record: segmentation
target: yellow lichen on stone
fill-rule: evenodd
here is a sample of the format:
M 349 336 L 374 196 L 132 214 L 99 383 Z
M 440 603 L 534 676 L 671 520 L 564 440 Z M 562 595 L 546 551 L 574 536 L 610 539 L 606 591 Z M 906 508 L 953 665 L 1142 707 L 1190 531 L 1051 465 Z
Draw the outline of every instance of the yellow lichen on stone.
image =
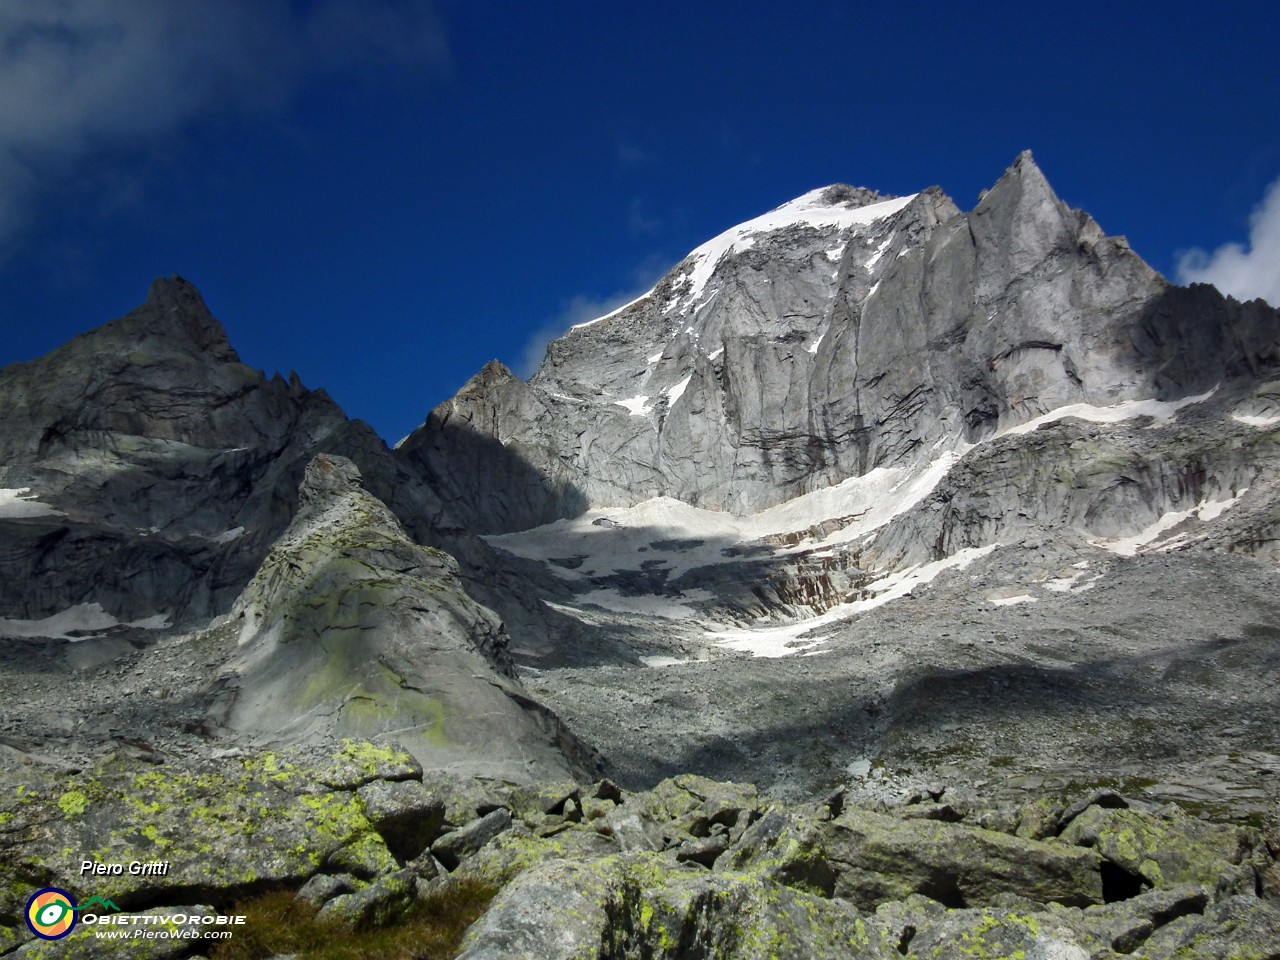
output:
M 84 792 L 73 790 L 65 793 L 60 796 L 57 803 L 65 818 L 70 819 L 81 816 L 87 811 L 89 804 L 89 798 Z

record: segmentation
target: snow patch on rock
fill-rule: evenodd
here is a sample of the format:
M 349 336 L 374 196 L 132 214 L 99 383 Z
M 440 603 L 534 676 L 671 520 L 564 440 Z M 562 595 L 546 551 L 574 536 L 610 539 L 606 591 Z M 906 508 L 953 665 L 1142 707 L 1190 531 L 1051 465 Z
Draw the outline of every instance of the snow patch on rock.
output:
M 1069 418 L 1077 418 L 1096 423 L 1116 423 L 1148 415 L 1158 421 L 1167 421 L 1185 407 L 1206 401 L 1216 393 L 1217 387 L 1205 393 L 1173 401 L 1145 400 L 1132 400 L 1109 406 L 1099 406 L 1085 403 L 1069 404 L 1055 409 L 1016 426 L 1010 427 L 1000 432 L 999 436 L 1007 436 L 1027 434 L 1045 425 Z
M 1247 491 L 1246 487 L 1231 497 L 1221 500 L 1205 500 L 1186 510 L 1167 512 L 1151 524 L 1131 536 L 1122 538 L 1100 538 L 1090 539 L 1093 544 L 1121 556 L 1135 556 L 1148 550 L 1144 549 L 1150 546 L 1153 550 L 1168 550 L 1189 542 L 1193 539 L 1187 532 L 1168 539 L 1165 535 L 1183 523 L 1194 518 L 1206 523 L 1216 520 L 1237 504 Z
M 47 516 L 61 516 L 63 512 L 47 504 L 36 501 L 37 495 L 28 487 L 20 488 L 0 488 L 0 519 L 23 519 Z
M 46 618 L 38 620 L 0 619 L 0 636 L 15 638 L 39 638 L 62 639 L 74 641 L 88 639 L 119 627 L 153 630 L 170 627 L 170 618 L 162 614 L 123 624 L 115 617 L 105 611 L 101 604 L 93 602 L 79 604 Z
M 917 195 L 893 199 L 851 208 L 840 203 L 832 204 L 823 199 L 829 188 L 824 187 L 810 192 L 771 211 L 728 230 L 692 251 L 685 260 L 690 261 L 689 284 L 684 295 L 695 300 L 705 288 L 716 267 L 726 255 L 750 249 L 758 235 L 802 225 L 818 228 L 850 229 L 871 224 L 892 216 L 907 206 Z
M 783 626 L 711 631 L 705 636 L 723 648 L 750 654 L 754 657 L 778 658 L 804 652 L 829 640 L 826 636 L 811 636 L 820 628 L 844 621 L 911 593 L 915 588 L 928 584 L 946 570 L 961 569 L 998 548 L 1001 544 L 992 544 L 982 547 L 965 549 L 943 559 L 893 572 L 869 584 L 864 591 L 872 595 L 855 601 L 834 606 L 819 616 Z
M 648 411 L 648 404 L 650 397 L 646 395 L 637 395 L 637 396 L 622 400 L 616 400 L 614 403 L 627 409 L 631 416 L 644 416 Z
M 1268 416 L 1261 416 L 1238 414 L 1232 414 L 1232 419 L 1240 423 L 1257 428 L 1264 428 L 1274 426 L 1280 424 L 1280 415 Z

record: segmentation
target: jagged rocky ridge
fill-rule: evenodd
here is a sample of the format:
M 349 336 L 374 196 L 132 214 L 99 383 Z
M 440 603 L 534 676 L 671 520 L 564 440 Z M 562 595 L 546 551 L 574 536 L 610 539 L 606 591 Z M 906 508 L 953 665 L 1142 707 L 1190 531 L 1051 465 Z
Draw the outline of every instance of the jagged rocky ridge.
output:
M 473 956 L 551 955 L 547 943 L 519 944 L 520 917 L 583 889 L 595 899 L 546 926 L 596 956 L 749 956 L 771 937 L 803 956 L 850 947 L 859 922 L 924 957 L 996 932 L 998 948 L 1078 957 L 1139 942 L 1150 957 L 1220 953 L 1234 930 L 1276 949 L 1266 844 L 1213 860 L 1235 879 L 1079 916 L 951 890 L 932 861 L 912 902 L 897 862 L 868 900 L 787 877 L 757 876 L 772 856 L 721 869 L 738 821 L 669 827 L 686 812 L 649 809 L 712 786 L 648 787 L 667 774 L 750 780 L 793 806 L 842 784 L 850 803 L 905 819 L 935 817 L 1100 851 L 1096 878 L 1142 890 L 1167 881 L 1114 852 L 1128 842 L 1066 832 L 1065 805 L 1081 796 L 1140 814 L 1143 834 L 1201 829 L 1168 801 L 1209 819 L 1273 828 L 1280 749 L 1275 574 L 1280 317 L 1272 307 L 1169 286 L 1083 214 L 1064 207 L 1025 154 L 967 215 L 935 190 L 893 201 L 850 187 L 817 191 L 703 245 L 636 304 L 566 334 L 528 385 L 492 363 L 395 452 L 316 391 L 244 368 L 189 283 L 158 280 L 143 307 L 40 360 L 0 370 L 0 672 L 7 689 L 0 726 L 5 788 L 36 791 L 0 818 L 0 864 L 22 889 L 64 876 L 68 832 L 109 830 L 122 851 L 158 852 L 157 840 L 119 810 L 127 780 L 165 789 L 185 808 L 262 781 L 346 817 L 333 845 L 317 808 L 225 806 L 198 830 L 174 826 L 220 852 L 212 865 L 229 869 L 252 844 L 230 821 L 280 820 L 282 836 L 325 840 L 257 875 L 342 900 L 362 921 L 394 915 L 435 865 L 407 851 L 428 842 L 447 869 L 502 860 L 522 828 L 555 834 L 497 872 L 512 883 L 472 941 Z M 509 780 L 568 775 L 593 781 L 601 763 L 646 815 L 600 832 L 583 791 L 544 821 L 486 780 L 449 788 L 488 798 L 448 818 L 457 835 L 435 850 L 440 821 L 412 787 L 328 783 L 326 769 L 359 746 L 342 738 L 403 739 L 417 766 Z M 134 906 L 230 901 L 259 882 L 186 880 L 169 893 L 124 893 Z M 1030 880 L 984 863 L 965 884 L 997 874 L 1027 897 Z M 821 876 L 848 873 L 825 852 Z M 9 903 L 0 923 L 24 935 Z M 1039 803 L 1042 826 L 1019 826 Z M 947 803 L 906 803 L 941 791 Z
M 291 518 L 305 463 L 319 451 L 353 456 L 379 494 L 398 489 L 400 499 L 411 499 L 416 522 L 424 526 L 441 520 L 441 508 L 430 492 L 397 476 L 381 442 L 367 425 L 349 420 L 324 392 L 307 390 L 295 375 L 267 377 L 243 365 L 193 285 L 176 278 L 156 280 L 144 304 L 126 316 L 78 337 L 43 358 L 0 370 L 0 489 L 25 492 L 0 503 L 0 610 L 4 620 L 41 621 L 76 607 L 81 615 L 48 624 L 8 625 L 7 634 L 83 636 L 107 630 L 113 621 L 189 626 L 226 612 Z

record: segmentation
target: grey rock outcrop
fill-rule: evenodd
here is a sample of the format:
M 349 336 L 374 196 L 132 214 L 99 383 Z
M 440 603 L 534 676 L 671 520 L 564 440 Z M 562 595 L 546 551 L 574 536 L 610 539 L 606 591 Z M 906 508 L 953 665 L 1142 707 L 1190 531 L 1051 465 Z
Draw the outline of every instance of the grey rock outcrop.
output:
M 240 733 L 277 742 L 313 742 L 344 737 L 397 739 L 426 767 L 519 781 L 583 771 L 588 756 L 554 715 L 526 694 L 510 665 L 502 623 L 465 595 L 455 563 L 446 553 L 413 544 L 388 508 L 362 488 L 358 469 L 348 459 L 321 454 L 309 464 L 299 495 L 300 509 L 235 605 L 242 622 L 240 648 L 219 679 L 222 703 L 213 711 L 222 724 Z

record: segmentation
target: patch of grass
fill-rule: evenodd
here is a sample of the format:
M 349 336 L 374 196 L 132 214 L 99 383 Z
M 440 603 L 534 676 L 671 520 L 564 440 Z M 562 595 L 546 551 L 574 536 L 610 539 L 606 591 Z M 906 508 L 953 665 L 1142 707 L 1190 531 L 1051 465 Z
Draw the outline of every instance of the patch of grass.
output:
M 336 921 L 316 919 L 316 908 L 294 900 L 294 891 L 286 889 L 272 891 L 241 903 L 229 912 L 248 916 L 245 925 L 234 927 L 231 939 L 219 943 L 210 953 L 211 960 L 261 960 L 280 954 L 295 954 L 299 960 L 452 960 L 458 955 L 465 930 L 486 911 L 498 888 L 482 881 L 458 880 L 419 901 L 404 918 L 383 929 L 356 931 Z

